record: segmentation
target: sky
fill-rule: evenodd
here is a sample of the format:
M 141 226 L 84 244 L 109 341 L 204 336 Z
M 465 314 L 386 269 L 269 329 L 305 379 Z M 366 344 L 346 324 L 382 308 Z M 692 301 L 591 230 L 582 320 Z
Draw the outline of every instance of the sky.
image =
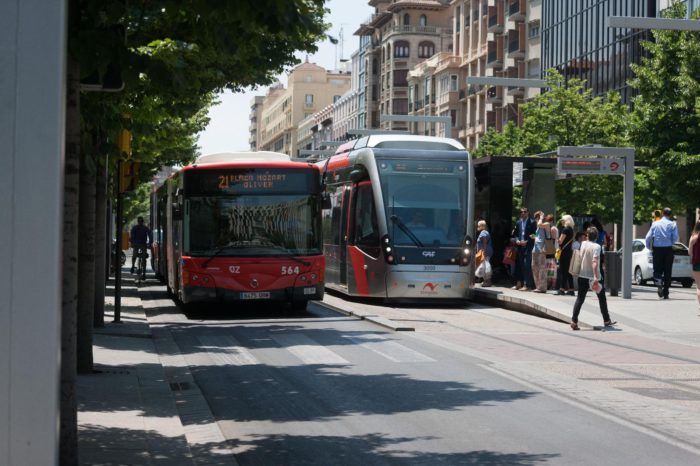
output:
M 255 95 L 266 95 L 267 87 L 235 94 L 229 91 L 219 95 L 220 104 L 212 108 L 209 113 L 210 122 L 206 129 L 199 136 L 199 145 L 203 154 L 249 150 L 250 102 Z M 361 23 L 365 22 L 375 10 L 369 6 L 367 0 L 331 0 L 326 3 L 326 7 L 330 9 L 330 13 L 326 16 L 325 21 L 331 24 L 328 34 L 338 39 L 342 28 L 344 40 L 343 52 L 341 57 L 340 44 L 334 46 L 328 39 L 318 44 L 318 51 L 314 54 L 309 56 L 309 61 L 327 69 L 335 69 L 334 60 L 342 58 L 349 59 L 351 54 L 359 47 L 359 37 L 353 35 Z M 299 52 L 296 56 L 304 62 L 307 55 Z M 286 74 L 279 77 L 280 81 L 286 85 Z

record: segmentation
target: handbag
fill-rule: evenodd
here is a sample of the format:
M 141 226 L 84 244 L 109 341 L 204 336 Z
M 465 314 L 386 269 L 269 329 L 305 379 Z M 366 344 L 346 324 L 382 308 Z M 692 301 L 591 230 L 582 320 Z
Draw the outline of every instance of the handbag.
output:
M 562 250 L 569 244 L 573 241 L 573 237 L 559 249 L 556 250 L 555 254 L 555 258 L 558 262 L 559 261 L 562 253 Z
M 517 253 L 517 249 L 513 246 L 507 246 L 504 250 L 503 260 L 503 264 L 509 265 L 513 265 L 516 263 Z
M 543 251 L 545 255 L 554 255 L 556 251 L 555 239 L 550 237 L 552 236 L 545 231 L 545 235 Z
M 574 276 L 578 276 L 580 274 L 582 262 L 582 258 L 581 254 L 579 250 L 574 250 L 572 258 L 569 269 L 569 273 Z
M 475 256 L 475 263 L 477 267 L 485 260 L 485 253 L 483 249 L 482 249 L 478 251 Z

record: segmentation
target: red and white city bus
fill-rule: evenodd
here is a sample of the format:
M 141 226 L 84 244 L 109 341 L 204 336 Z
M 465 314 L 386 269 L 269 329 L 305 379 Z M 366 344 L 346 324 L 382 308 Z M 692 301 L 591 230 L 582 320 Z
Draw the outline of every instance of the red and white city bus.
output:
M 168 178 L 153 194 L 151 226 L 154 234 L 154 268 L 157 276 L 167 284 L 168 291 L 183 303 L 269 300 L 290 302 L 294 310 L 305 310 L 308 300 L 322 300 L 324 293 L 324 259 L 321 240 L 321 186 L 319 168 L 310 163 L 292 162 L 287 155 L 271 152 L 243 152 L 205 155 Z
M 471 298 L 474 266 L 472 259 L 474 252 L 472 233 L 474 213 L 474 177 L 470 155 L 460 143 L 452 139 L 424 136 L 386 134 L 367 136 L 340 146 L 334 156 L 316 163 L 322 169 L 325 190 L 331 204 L 323 210 L 324 249 L 326 256 L 326 287 L 349 295 L 379 298 L 389 301 L 412 301 L 428 299 L 462 301 Z

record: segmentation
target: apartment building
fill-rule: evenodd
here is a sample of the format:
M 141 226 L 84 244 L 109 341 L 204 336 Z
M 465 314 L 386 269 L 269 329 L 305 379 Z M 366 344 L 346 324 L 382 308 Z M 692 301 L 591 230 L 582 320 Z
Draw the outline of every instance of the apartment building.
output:
M 440 51 L 450 51 L 452 46 L 449 0 L 371 0 L 367 3 L 375 8 L 375 13 L 358 28 L 354 35 L 366 36 L 365 67 L 365 102 L 364 115 L 366 127 L 399 130 L 407 130 L 410 126 L 405 122 L 380 122 L 380 115 L 407 115 L 409 111 L 409 98 L 408 75 L 410 69 Z
M 278 86 L 271 88 L 268 93 L 263 99 L 261 115 L 258 119 L 256 129 L 257 133 L 259 150 L 266 150 L 286 153 L 293 157 L 297 157 L 298 137 L 297 126 L 302 120 L 331 105 L 333 101 L 338 99 L 350 89 L 351 72 L 342 71 L 329 71 L 313 63 L 305 62 L 294 68 L 288 76 L 288 87 Z
M 261 118 L 264 98 L 263 96 L 255 96 L 251 99 L 249 119 L 250 120 L 249 131 L 249 143 L 251 151 L 256 151 L 259 145 L 258 134 L 258 122 Z
M 556 68 L 567 78 L 579 78 L 584 80 L 595 96 L 601 96 L 612 90 L 619 92 L 624 102 L 630 103 L 635 91 L 627 85 L 633 75 L 630 64 L 640 62 L 644 52 L 639 41 L 650 39 L 650 32 L 607 28 L 607 16 L 655 16 L 658 2 L 654 0 L 582 0 L 574 5 L 570 2 L 557 2 L 547 1 L 542 12 L 542 69 Z M 661 0 L 660 6 L 665 7 L 668 2 Z

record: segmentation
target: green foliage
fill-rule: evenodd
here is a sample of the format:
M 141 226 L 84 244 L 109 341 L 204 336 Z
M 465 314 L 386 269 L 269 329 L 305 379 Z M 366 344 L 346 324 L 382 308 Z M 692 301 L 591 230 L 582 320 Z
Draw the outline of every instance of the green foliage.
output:
M 141 162 L 141 181 L 148 182 L 160 166 L 191 162 L 198 152 L 196 135 L 206 127 L 208 110 L 215 102 L 215 93 L 227 88 L 236 91 L 248 87 L 271 83 L 284 69 L 297 63 L 295 51 L 313 52 L 328 27 L 323 21 L 325 0 L 244 0 L 196 1 L 164 0 L 128 2 L 121 0 L 72 0 L 69 30 L 69 52 L 79 60 L 83 78 L 97 73 L 102 75 L 109 69 L 119 69 L 125 85 L 123 91 L 115 93 L 85 93 L 81 95 L 82 152 L 87 159 L 102 163 L 109 153 L 113 167 L 117 153 L 116 138 L 120 127 L 127 126 L 133 131 L 133 158 Z
M 636 78 L 629 83 L 641 93 L 635 100 L 632 118 L 632 137 L 638 149 L 638 158 L 648 164 L 650 168 L 643 170 L 637 178 L 637 189 L 641 198 L 637 206 L 639 211 L 648 212 L 660 206 L 669 205 L 676 208 L 697 206 L 700 198 L 700 100 L 700 33 L 683 31 L 653 31 L 654 41 L 642 43 L 649 56 L 643 58 L 641 65 L 632 65 Z M 676 2 L 667 9 L 667 18 L 685 18 L 686 5 Z M 696 11 L 694 19 L 700 18 L 700 12 Z
M 147 184 L 142 184 L 135 190 L 124 195 L 123 202 L 123 224 L 125 229 L 129 230 L 132 225 L 136 223 L 136 219 L 140 216 L 144 217 L 146 225 L 150 223 L 149 216 L 151 187 Z
M 473 153 L 474 157 L 493 156 L 515 156 L 523 154 L 520 142 L 520 132 L 518 127 L 510 120 L 504 128 L 502 132 L 498 131 L 494 128 L 489 128 L 479 142 L 479 146 Z

